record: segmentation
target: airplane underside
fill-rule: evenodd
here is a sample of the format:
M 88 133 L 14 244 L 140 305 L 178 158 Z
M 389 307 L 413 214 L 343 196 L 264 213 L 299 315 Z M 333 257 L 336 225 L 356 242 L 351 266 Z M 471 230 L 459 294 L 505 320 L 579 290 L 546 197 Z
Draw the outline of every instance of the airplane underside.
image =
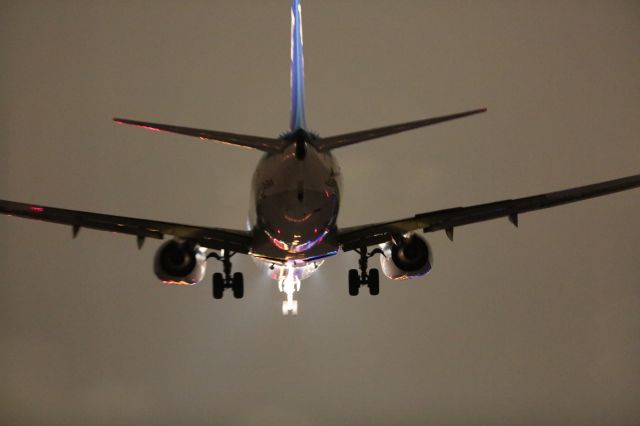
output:
M 269 277 L 277 282 L 278 291 L 286 295 L 286 299 L 282 302 L 282 311 L 283 315 L 297 315 L 298 311 L 298 301 L 294 299 L 294 295 L 301 290 L 302 281 L 318 271 L 324 262 L 322 259 L 313 261 L 288 261 L 284 263 L 276 263 L 256 257 L 253 257 L 256 262 L 259 266 Z

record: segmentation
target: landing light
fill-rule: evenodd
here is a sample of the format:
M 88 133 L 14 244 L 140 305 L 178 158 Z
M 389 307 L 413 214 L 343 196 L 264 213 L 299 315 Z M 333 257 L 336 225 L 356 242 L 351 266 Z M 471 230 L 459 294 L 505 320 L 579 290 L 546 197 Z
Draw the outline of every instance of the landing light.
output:
M 293 263 L 289 263 L 284 267 L 282 268 L 280 277 L 278 281 L 278 287 L 279 291 L 287 295 L 287 300 L 283 301 L 282 310 L 283 315 L 298 315 L 298 302 L 293 297 L 295 293 L 300 291 L 301 282 L 300 278 L 296 275 L 296 269 L 293 265 Z

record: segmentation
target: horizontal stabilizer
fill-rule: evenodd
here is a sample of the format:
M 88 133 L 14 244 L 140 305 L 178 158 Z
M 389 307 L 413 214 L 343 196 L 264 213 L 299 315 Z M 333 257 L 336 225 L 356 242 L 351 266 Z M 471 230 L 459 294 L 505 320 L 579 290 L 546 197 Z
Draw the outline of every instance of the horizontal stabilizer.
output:
M 288 142 L 280 139 L 237 134 L 212 130 L 199 129 L 163 124 L 139 121 L 120 118 L 114 118 L 114 121 L 121 124 L 133 125 L 145 129 L 153 131 L 165 131 L 190 136 L 197 137 L 203 140 L 207 139 L 227 144 L 260 150 L 265 152 L 274 153 L 281 152 L 288 144 Z
M 321 152 L 365 141 L 399 133 L 418 128 L 432 125 L 469 116 L 486 112 L 487 108 L 483 108 L 449 115 L 430 118 L 367 130 L 324 138 L 317 139 L 311 143 Z

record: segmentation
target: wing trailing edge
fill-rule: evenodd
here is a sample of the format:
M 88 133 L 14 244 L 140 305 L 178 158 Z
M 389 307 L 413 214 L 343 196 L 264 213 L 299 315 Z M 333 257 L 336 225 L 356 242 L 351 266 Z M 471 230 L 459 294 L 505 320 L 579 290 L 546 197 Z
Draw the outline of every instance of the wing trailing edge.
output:
M 167 235 L 191 240 L 204 247 L 218 250 L 223 249 L 241 253 L 250 253 L 253 238 L 251 233 L 246 231 L 196 226 L 104 214 L 73 210 L 62 209 L 34 204 L 28 204 L 4 200 L 0 200 L 0 214 L 72 226 L 73 237 L 77 236 L 81 228 L 86 228 L 136 236 L 139 249 L 147 238 L 162 239 Z

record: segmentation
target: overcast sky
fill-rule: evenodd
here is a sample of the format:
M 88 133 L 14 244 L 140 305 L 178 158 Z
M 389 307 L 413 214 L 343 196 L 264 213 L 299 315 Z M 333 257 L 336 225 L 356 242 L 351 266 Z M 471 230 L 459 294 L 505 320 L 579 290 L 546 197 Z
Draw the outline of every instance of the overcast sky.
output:
M 263 276 L 249 258 L 237 258 L 233 267 L 245 273 L 245 300 L 211 299 L 210 273 L 221 266 L 211 262 L 205 283 L 189 289 L 162 286 L 152 274 L 152 259 L 159 242 L 151 240 L 138 252 L 134 238 L 83 230 L 75 241 L 68 227 L 0 216 L 0 424 L 135 425 L 514 424 L 638 424 L 640 420 L 640 189 L 521 216 L 517 231 L 506 219 L 457 229 L 454 244 L 442 233 L 427 235 L 436 259 L 431 275 L 411 282 L 382 281 L 380 297 L 348 297 L 347 270 L 356 266 L 355 254 L 340 254 L 302 285 L 299 317 L 282 317 L 276 283 Z M 637 1 L 595 2 L 303 0 L 307 81 L 307 122 L 314 131 L 327 135 L 487 106 L 487 114 L 341 149 L 335 154 L 343 169 L 345 192 L 338 225 L 349 226 L 404 217 L 423 212 L 545 192 L 640 173 L 640 5 Z M 251 175 L 260 153 L 115 125 L 114 116 L 270 136 L 286 131 L 289 106 L 289 1 L 4 1 L 0 1 L 0 199 L 207 226 L 241 228 L 245 225 Z

